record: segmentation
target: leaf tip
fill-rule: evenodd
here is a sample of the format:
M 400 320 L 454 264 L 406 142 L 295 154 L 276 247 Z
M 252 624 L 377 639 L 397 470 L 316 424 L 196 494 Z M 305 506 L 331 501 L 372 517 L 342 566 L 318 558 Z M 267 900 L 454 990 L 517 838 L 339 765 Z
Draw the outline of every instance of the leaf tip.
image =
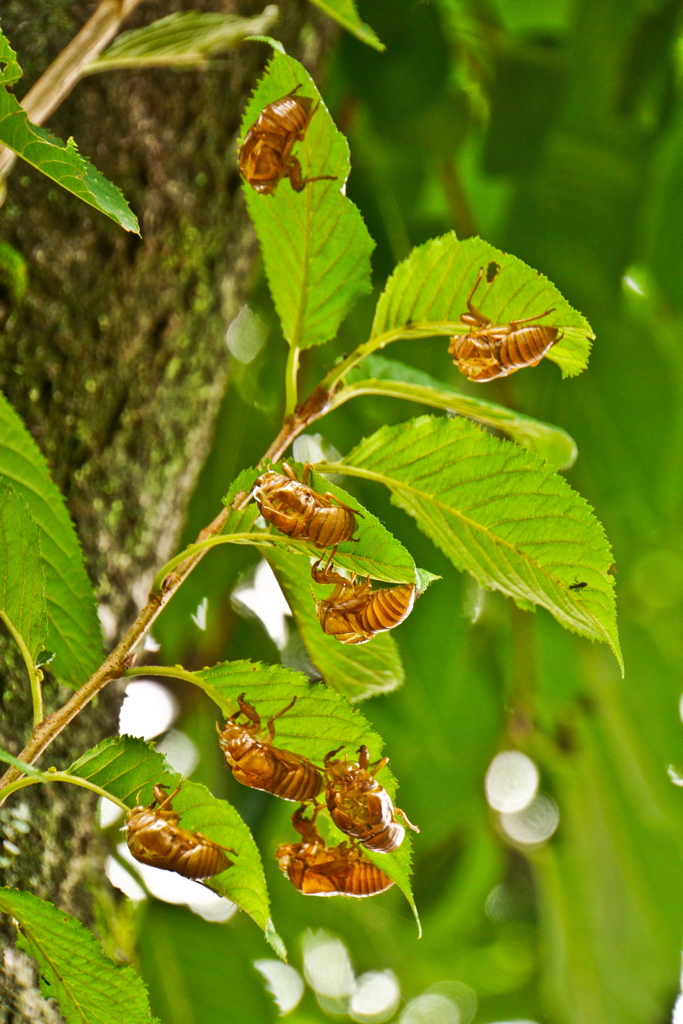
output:
M 272 919 L 268 917 L 264 931 L 265 937 L 277 955 L 283 962 L 287 963 L 287 951 L 283 941 L 275 929 Z

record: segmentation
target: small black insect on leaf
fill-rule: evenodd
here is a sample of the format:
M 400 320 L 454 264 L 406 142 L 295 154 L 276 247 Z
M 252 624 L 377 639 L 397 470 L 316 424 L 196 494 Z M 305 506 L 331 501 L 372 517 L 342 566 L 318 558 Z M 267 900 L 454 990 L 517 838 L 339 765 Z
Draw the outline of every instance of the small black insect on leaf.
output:
M 579 581 L 575 579 L 575 581 L 573 584 L 569 585 L 569 589 L 574 591 L 578 591 L 583 589 L 587 587 L 587 583 L 583 581 Z
M 492 283 L 498 274 L 501 268 L 500 264 L 494 261 L 490 261 L 487 267 L 486 276 L 486 280 L 488 284 Z

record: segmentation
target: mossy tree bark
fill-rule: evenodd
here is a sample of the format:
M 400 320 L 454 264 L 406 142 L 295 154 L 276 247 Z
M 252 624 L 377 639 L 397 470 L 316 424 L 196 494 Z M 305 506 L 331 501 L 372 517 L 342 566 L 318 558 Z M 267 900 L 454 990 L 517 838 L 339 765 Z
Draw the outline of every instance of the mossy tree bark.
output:
M 186 506 L 211 441 L 215 418 L 228 378 L 226 328 L 240 306 L 251 270 L 256 243 L 240 195 L 235 144 L 244 103 L 269 55 L 264 44 L 245 44 L 206 72 L 140 71 L 111 72 L 83 80 L 48 123 L 61 138 L 75 137 L 81 151 L 124 191 L 140 220 L 143 239 L 130 235 L 19 161 L 8 180 L 8 196 L 0 215 L 0 236 L 21 252 L 29 265 L 29 289 L 21 307 L 9 310 L 0 335 L 0 387 L 22 417 L 46 456 L 76 524 L 111 643 L 117 639 L 146 596 L 153 573 L 169 557 L 178 538 Z M 92 887 L 101 876 L 101 853 L 92 827 L 94 803 L 83 790 L 58 785 L 26 789 L 0 810 L 0 820 L 10 844 L 0 851 L 4 883 L 26 888 L 92 924 Z M 16 94 L 23 95 L 91 14 L 95 5 L 67 0 L 5 0 L 1 23 L 25 72 Z M 31 702 L 20 661 L 7 642 L 0 646 L 0 745 L 17 753 L 30 733 Z M 120 692 L 115 683 L 61 735 L 40 764 L 63 766 L 115 729 Z M 7 945 L 4 995 L 0 989 L 0 1023 L 57 1019 L 37 991 L 25 960 Z M 307 0 L 280 0 L 277 34 L 289 52 L 314 64 L 329 31 Z M 180 9 L 229 10 L 246 16 L 260 13 L 266 1 L 172 3 L 146 0 L 123 27 L 136 27 Z M 45 692 L 47 714 L 69 695 L 50 681 Z

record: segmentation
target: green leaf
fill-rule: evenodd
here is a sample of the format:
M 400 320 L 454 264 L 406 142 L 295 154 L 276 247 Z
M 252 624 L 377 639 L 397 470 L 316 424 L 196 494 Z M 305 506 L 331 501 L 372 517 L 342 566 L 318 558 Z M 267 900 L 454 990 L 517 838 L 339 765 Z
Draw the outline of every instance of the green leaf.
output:
M 199 831 L 208 838 L 233 849 L 236 855 L 233 866 L 205 883 L 220 895 L 230 899 L 248 913 L 263 930 L 279 955 L 283 947 L 272 926 L 267 889 L 259 852 L 249 830 L 236 811 L 227 801 L 217 799 L 202 785 L 186 780 L 172 805 L 181 814 L 181 826 L 192 831 Z M 134 806 L 138 792 L 142 804 L 151 804 L 154 783 L 162 782 L 175 789 L 181 777 L 173 771 L 162 754 L 155 751 L 153 745 L 129 736 L 121 736 L 105 740 L 69 767 L 68 774 L 90 780 L 117 797 L 129 806 Z
M 120 34 L 109 48 L 85 68 L 84 75 L 124 68 L 169 67 L 180 69 L 206 68 L 212 55 L 238 45 L 247 37 L 267 32 L 278 19 L 278 7 L 269 4 L 261 14 L 251 18 L 243 18 L 228 14 L 193 11 L 177 12 L 155 21 L 145 27 Z
M 372 761 L 382 756 L 383 741 L 371 728 L 364 716 L 343 697 L 322 684 L 311 684 L 306 676 L 279 665 L 268 665 L 246 661 L 221 663 L 193 674 L 201 680 L 202 688 L 222 709 L 226 717 L 238 710 L 237 696 L 245 692 L 245 699 L 256 708 L 263 721 L 275 714 L 296 697 L 296 705 L 275 722 L 275 745 L 298 753 L 321 765 L 327 753 L 343 744 L 347 756 L 352 760 L 361 744 L 367 745 Z M 417 918 L 410 884 L 411 846 L 408 832 L 401 847 L 392 854 L 376 854 L 364 850 L 396 883 L 406 896 Z M 395 801 L 397 784 L 389 768 L 382 768 L 377 778 Z M 336 844 L 345 838 L 330 821 L 329 828 Z
M 400 398 L 458 413 L 506 433 L 525 448 L 536 453 L 561 471 L 571 468 L 579 454 L 576 444 L 569 434 L 562 429 L 481 399 L 467 395 L 415 368 L 377 355 L 371 355 L 348 373 L 345 379 L 346 385 L 335 393 L 333 400 L 335 406 L 357 395 L 374 394 Z
M 69 191 L 113 220 L 126 230 L 139 233 L 139 226 L 122 193 L 78 153 L 75 142 L 72 138 L 65 144 L 45 129 L 29 122 L 25 112 L 14 95 L 7 88 L 19 80 L 21 73 L 15 54 L 0 30 L 0 65 L 5 64 L 0 81 L 0 142 L 24 160 Z
M 396 641 L 390 632 L 382 632 L 365 645 L 343 645 L 335 637 L 324 634 L 316 615 L 309 564 L 307 560 L 281 549 L 264 550 L 264 556 L 271 566 L 284 593 L 303 641 L 313 664 L 328 685 L 355 702 L 377 694 L 391 692 L 403 684 L 405 675 Z M 329 588 L 321 588 L 320 593 L 330 594 Z
M 370 340 L 390 334 L 385 344 L 399 337 L 423 337 L 464 333 L 470 329 L 459 318 L 467 309 L 467 300 L 480 268 L 495 262 L 500 268 L 490 285 L 483 281 L 474 297 L 474 305 L 496 324 L 504 324 L 553 309 L 546 323 L 562 328 L 562 337 L 545 356 L 559 365 L 564 376 L 575 376 L 586 367 L 594 334 L 587 320 L 570 306 L 553 284 L 518 258 L 503 252 L 477 237 L 459 241 L 453 232 L 416 248 L 395 270 L 378 302 Z
M 81 686 L 99 666 L 102 659 L 101 633 L 91 585 L 86 573 L 79 543 L 61 495 L 50 478 L 45 459 L 18 415 L 0 393 L 0 478 L 5 477 L 15 490 L 26 502 L 39 531 L 41 555 L 45 566 L 48 630 L 45 644 L 56 656 L 49 669 L 62 682 L 75 687 Z
M 311 0 L 314 4 L 348 31 L 363 42 L 379 51 L 383 51 L 387 48 L 381 42 L 373 29 L 360 19 L 354 0 Z
M 613 579 L 608 572 L 614 559 L 603 530 L 587 502 L 538 457 L 491 436 L 464 419 L 422 417 L 395 427 L 384 427 L 358 445 L 341 463 L 324 465 L 329 471 L 347 473 L 382 483 L 392 491 L 392 501 L 407 512 L 458 568 L 469 571 L 483 587 L 499 590 L 518 601 L 544 606 L 564 627 L 597 641 L 608 642 L 623 670 L 617 631 Z M 588 584 L 580 590 L 569 589 L 577 580 Z
M 295 193 L 287 179 L 280 180 L 274 195 L 259 195 L 245 182 L 244 187 L 247 204 L 261 247 L 266 275 L 286 340 L 294 347 L 305 348 L 321 344 L 334 337 L 341 322 L 358 296 L 371 291 L 370 255 L 374 245 L 357 208 L 342 192 L 350 170 L 348 146 L 344 137 L 336 129 L 315 85 L 303 66 L 289 57 L 276 52 L 247 107 L 242 124 L 242 140 L 265 106 L 284 96 L 300 84 L 299 94 L 320 102 L 303 140 L 295 145 L 294 154 L 300 160 L 303 176 L 334 175 L 335 179 L 314 182 L 305 186 L 301 193 Z
M 427 583 L 436 578 L 422 569 L 419 576 L 411 555 L 374 515 L 362 506 L 357 499 L 319 474 L 311 473 L 307 484 L 320 493 L 330 492 L 341 502 L 359 511 L 356 533 L 357 541 L 346 541 L 339 545 L 335 563 L 352 572 L 378 580 L 396 583 L 417 583 L 422 591 Z M 253 500 L 244 510 L 232 511 L 224 527 L 223 535 L 231 533 L 255 533 L 254 544 L 276 544 L 279 548 L 316 559 L 326 556 L 325 552 L 304 539 L 291 539 L 269 524 L 267 530 L 255 525 L 259 515 L 257 504 Z M 262 469 L 249 469 L 242 472 L 223 501 L 229 509 L 239 492 L 250 492 Z M 287 464 L 293 468 L 301 480 L 304 465 L 287 459 Z M 281 471 L 281 462 L 271 467 L 276 471 Z
M 45 572 L 41 557 L 39 532 L 24 499 L 18 496 L 10 485 L 2 482 L 0 477 L 0 615 L 22 650 L 22 656 L 30 658 L 31 666 L 35 665 L 38 653 L 42 647 L 46 633 Z
M 120 1024 L 124 1020 L 129 1024 L 148 1024 L 152 1019 L 145 985 L 132 967 L 116 965 L 106 957 L 92 933 L 75 918 L 28 892 L 3 887 L 0 891 L 0 909 L 15 921 L 18 927 L 18 946 L 38 962 L 42 995 L 47 999 L 55 998 L 66 1024 Z

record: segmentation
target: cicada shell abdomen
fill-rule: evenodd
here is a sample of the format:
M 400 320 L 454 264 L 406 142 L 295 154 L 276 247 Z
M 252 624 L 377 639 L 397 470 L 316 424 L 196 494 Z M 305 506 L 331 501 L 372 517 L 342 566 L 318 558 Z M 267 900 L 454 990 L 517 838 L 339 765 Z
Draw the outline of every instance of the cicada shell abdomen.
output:
M 281 870 L 302 894 L 323 896 L 342 895 L 365 897 L 384 891 L 394 884 L 392 879 L 361 854 L 357 848 L 350 847 L 344 842 L 335 847 L 328 847 L 320 835 L 315 824 L 316 810 L 310 819 L 303 818 L 301 809 L 293 815 L 292 823 L 304 840 L 300 843 L 283 845 L 278 848 L 276 855 Z
M 346 894 L 358 897 L 371 896 L 385 891 L 394 884 L 392 879 L 372 862 L 365 858 L 359 857 L 346 877 Z
M 247 132 L 239 152 L 239 170 L 246 181 L 260 194 L 272 195 L 283 177 L 289 177 L 292 188 L 299 193 L 310 182 L 326 179 L 333 180 L 335 176 L 325 175 L 302 178 L 300 161 L 290 154 L 295 143 L 304 139 L 309 124 L 318 105 L 312 109 L 312 98 L 294 95 L 301 86 L 297 85 L 290 93 L 267 105 Z
M 460 320 L 476 329 L 464 334 L 451 337 L 448 350 L 461 372 L 471 380 L 477 382 L 484 382 L 508 375 L 522 368 L 535 366 L 560 339 L 563 334 L 559 328 L 534 322 L 554 312 L 551 308 L 535 316 L 501 325 L 494 325 L 491 320 L 473 306 L 472 300 L 484 273 L 481 267 L 478 276 L 467 301 L 468 313 L 461 314 Z
M 373 591 L 370 586 L 369 578 L 362 583 L 355 582 L 355 577 L 350 581 L 330 570 L 329 564 L 321 571 L 318 562 L 312 567 L 312 577 L 319 584 L 336 584 L 335 589 L 329 597 L 316 603 L 316 613 L 324 633 L 333 636 L 343 644 L 359 644 L 369 642 L 377 633 L 392 629 L 401 624 L 411 612 L 417 592 L 415 585 L 405 584 Z
M 352 540 L 357 526 L 356 515 L 361 515 L 342 503 L 327 491 L 323 496 L 305 483 L 310 467 L 309 463 L 304 467 L 303 481 L 299 481 L 293 469 L 284 462 L 283 468 L 287 476 L 270 470 L 261 475 L 255 483 L 254 497 L 263 517 L 287 536 L 308 539 L 318 548 L 335 547 L 344 541 Z
M 389 630 L 402 623 L 408 616 L 412 610 L 416 594 L 416 589 L 415 585 L 402 584 L 394 587 L 381 589 L 373 592 L 369 601 L 359 616 L 363 628 L 369 632 L 377 632 Z
M 274 721 L 292 706 L 294 701 L 267 721 L 265 738 L 258 735 L 262 730 L 261 720 L 255 709 L 244 700 L 245 693 L 238 698 L 239 710 L 226 721 L 224 729 L 219 731 L 219 741 L 227 762 L 237 780 L 244 785 L 267 792 L 287 800 L 305 803 L 314 799 L 324 786 L 321 771 L 302 755 L 275 747 L 272 742 L 274 735 Z M 244 725 L 235 720 L 241 715 L 245 716 L 248 722 Z
M 162 785 L 156 785 L 154 789 L 154 799 L 150 807 L 141 807 L 138 800 L 137 806 L 129 811 L 126 820 L 126 836 L 128 848 L 135 859 L 144 864 L 176 872 L 187 878 L 197 880 L 211 878 L 233 865 L 225 853 L 226 848 L 201 835 L 179 827 L 179 816 L 172 808 L 172 800 L 180 790 L 180 784 L 172 796 L 167 796 Z

